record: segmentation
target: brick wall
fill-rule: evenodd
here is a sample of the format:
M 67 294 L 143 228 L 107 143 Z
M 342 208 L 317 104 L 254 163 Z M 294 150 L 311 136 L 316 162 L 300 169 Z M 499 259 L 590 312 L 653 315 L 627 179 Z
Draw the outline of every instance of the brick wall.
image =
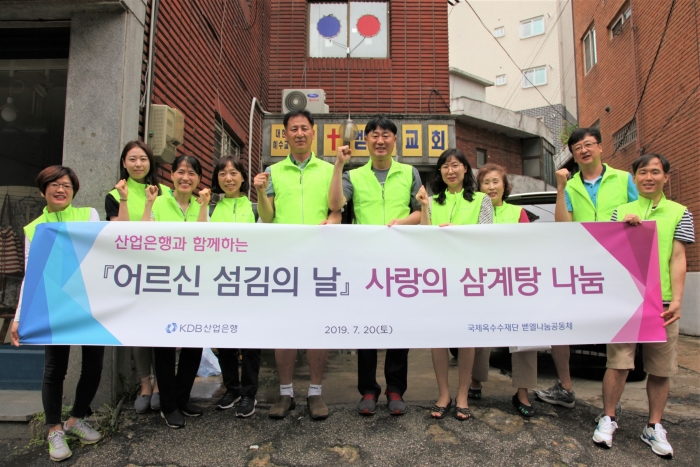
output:
M 642 152 L 656 152 L 664 154 L 672 163 L 671 182 L 667 187 L 667 196 L 687 206 L 697 217 L 700 213 L 700 191 L 697 187 L 700 170 L 697 153 L 700 143 L 700 129 L 698 123 L 700 104 L 700 51 L 695 32 L 700 26 L 700 6 L 696 2 L 677 0 L 653 72 L 649 75 L 672 2 L 651 2 L 643 0 L 631 0 L 632 16 L 620 35 L 611 37 L 609 28 L 625 4 L 625 0 L 611 0 L 604 2 L 591 2 L 576 0 L 573 5 L 579 112 L 580 126 L 589 126 L 599 120 L 603 138 L 604 160 L 616 167 L 629 170 L 633 160 Z M 615 153 L 612 135 L 629 122 L 633 115 L 648 76 L 648 84 L 636 116 L 638 139 Z M 598 61 L 588 74 L 584 74 L 582 38 L 591 25 L 595 25 Z M 687 253 L 689 271 L 700 271 L 700 249 L 696 245 L 689 246 Z
M 185 143 L 177 149 L 179 154 L 195 155 L 202 163 L 204 170 L 202 186 L 210 186 L 213 160 L 215 119 L 223 119 L 225 128 L 242 147 L 241 158 L 247 160 L 248 145 L 252 144 L 252 164 L 254 175 L 260 165 L 262 123 L 260 113 L 255 114 L 253 140 L 248 142 L 249 116 L 252 100 L 255 96 L 264 108 L 268 108 L 270 5 L 266 0 L 233 0 L 226 2 L 215 0 L 169 0 L 160 2 L 156 29 L 155 78 L 152 103 L 169 105 L 182 111 L 185 116 Z M 163 177 L 169 180 L 169 170 L 163 170 Z
M 562 119 L 562 115 L 566 115 L 570 122 L 575 122 L 575 120 L 567 111 L 566 107 L 561 104 L 555 104 L 553 107 L 549 106 L 540 107 L 529 109 L 519 111 L 526 115 L 541 119 L 547 128 L 551 131 L 554 138 L 555 153 L 560 152 L 563 146 L 560 139 L 560 135 L 566 124 L 566 121 Z
M 469 124 L 458 121 L 455 124 L 456 142 L 457 148 L 465 154 L 473 168 L 477 168 L 476 148 L 487 150 L 487 162 L 498 164 L 506 168 L 510 174 L 522 175 L 522 147 L 520 139 L 512 137 L 485 129 L 473 126 Z
M 331 113 L 357 112 L 362 113 L 435 113 L 449 114 L 449 94 L 447 6 L 444 0 L 401 0 L 389 2 L 390 14 L 389 58 L 383 59 L 337 58 L 327 59 L 307 57 L 308 39 L 308 9 L 306 0 L 271 0 L 270 111 L 282 113 L 281 90 L 291 88 L 323 88 Z M 350 67 L 350 96 L 347 100 L 348 66 Z M 441 94 L 430 93 L 435 88 Z

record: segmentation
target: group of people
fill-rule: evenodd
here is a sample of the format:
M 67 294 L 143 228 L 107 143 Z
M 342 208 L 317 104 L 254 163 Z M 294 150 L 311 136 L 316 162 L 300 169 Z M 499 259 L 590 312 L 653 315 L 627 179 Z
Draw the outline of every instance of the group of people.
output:
M 490 163 L 480 167 L 475 177 L 467 157 L 458 149 L 448 149 L 438 158 L 428 194 L 415 167 L 397 161 L 391 156 L 397 140 L 397 127 L 388 117 L 379 115 L 369 120 L 364 130 L 370 162 L 358 168 L 344 170 L 353 155 L 348 145 L 338 148 L 334 165 L 317 157 L 312 150 L 315 135 L 313 116 L 305 110 L 287 113 L 283 119 L 290 155 L 253 178 L 259 221 L 267 223 L 320 225 L 341 223 L 343 209 L 352 204 L 352 223 L 372 225 L 436 225 L 447 228 L 454 225 L 525 223 L 530 222 L 524 209 L 506 202 L 512 188 L 504 168 Z M 571 177 L 566 169 L 557 171 L 556 221 L 623 221 L 635 226 L 643 220 L 656 220 L 657 224 L 667 343 L 643 344 L 649 406 L 649 421 L 641 436 L 658 455 L 673 455 L 660 421 L 669 390 L 669 377 L 676 372 L 676 346 L 685 272 L 685 245 L 694 241 L 693 218 L 686 208 L 662 195 L 670 167 L 663 155 L 645 154 L 634 162 L 632 175 L 602 163 L 601 137 L 597 129 L 583 128 L 573 132 L 567 143 L 581 171 Z M 248 192 L 246 166 L 236 157 L 222 157 L 213 170 L 212 190 L 205 188 L 194 194 L 202 178 L 202 166 L 196 157 L 181 155 L 171 164 L 172 189 L 158 183 L 156 162 L 149 147 L 138 140 L 127 144 L 121 154 L 121 179 L 105 199 L 107 221 L 201 222 L 256 223 Z M 72 436 L 87 444 L 99 441 L 101 435 L 85 422 L 101 378 L 103 346 L 83 346 L 82 370 L 69 420 L 61 422 L 61 399 L 69 355 L 69 346 L 47 346 L 42 392 L 51 458 L 59 461 L 72 455 L 64 437 Z M 204 410 L 189 400 L 203 349 L 182 348 L 176 365 L 176 348 L 133 348 L 133 360 L 142 389 L 133 406 L 138 413 L 156 409 L 171 428 L 185 427 L 187 417 L 201 416 Z M 460 422 L 470 418 L 469 400 L 482 398 L 482 385 L 488 378 L 490 348 L 460 348 L 457 355 L 459 384 L 454 400 L 448 386 L 448 349 L 431 349 L 439 395 L 429 414 L 438 420 L 453 412 Z M 37 178 L 37 185 L 47 203 L 42 215 L 25 228 L 25 255 L 29 253 L 35 228 L 42 222 L 100 221 L 96 209 L 71 206 L 80 186 L 77 175 L 68 167 L 54 166 L 44 169 Z M 255 412 L 261 349 L 217 349 L 226 392 L 216 405 L 219 410 L 234 408 L 237 417 L 249 417 Z M 635 344 L 610 344 L 603 388 L 604 410 L 593 436 L 594 442 L 610 447 L 617 427 L 615 409 L 624 388 L 627 372 L 634 368 Z M 386 404 L 391 415 L 403 415 L 407 409 L 403 396 L 407 388 L 408 349 L 387 349 L 384 368 Z M 537 386 L 537 351 L 512 352 L 514 407 L 525 418 L 536 414 L 527 392 Z M 376 379 L 377 350 L 361 349 L 358 353 L 359 414 L 373 416 L 382 390 Z M 278 349 L 274 351 L 281 392 L 267 415 L 281 420 L 296 406 L 292 382 L 297 349 Z M 575 406 L 575 395 L 569 374 L 569 346 L 553 346 L 552 354 L 560 380 L 551 388 L 534 392 L 540 400 L 570 408 Z M 329 351 L 310 349 L 305 352 L 311 374 L 307 402 L 311 419 L 323 420 L 330 412 L 322 397 L 322 381 Z M 12 329 L 12 343 L 19 345 L 20 302 Z M 220 195 L 220 200 L 210 207 L 211 191 Z

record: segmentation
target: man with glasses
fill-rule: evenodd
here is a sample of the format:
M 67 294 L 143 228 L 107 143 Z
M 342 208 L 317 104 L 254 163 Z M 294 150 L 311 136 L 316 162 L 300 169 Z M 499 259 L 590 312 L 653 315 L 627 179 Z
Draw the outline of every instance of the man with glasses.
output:
M 395 161 L 391 156 L 396 144 L 397 126 L 385 116 L 377 115 L 366 124 L 365 139 L 371 159 L 366 165 L 343 173 L 343 167 L 350 160 L 351 152 L 349 146 L 341 146 L 338 150 L 329 193 L 329 207 L 333 212 L 341 209 L 349 200 L 353 199 L 355 223 L 367 225 L 415 225 L 420 223 L 421 205 L 415 198 L 421 186 L 420 174 L 415 167 Z M 408 349 L 387 349 L 384 372 L 387 385 L 386 394 L 389 412 L 393 415 L 403 415 L 407 409 L 402 397 L 407 387 Z M 376 381 L 377 349 L 359 349 L 358 354 L 358 389 L 363 397 L 357 409 L 364 415 L 373 415 L 376 410 L 376 403 L 381 392 L 381 388 Z
M 557 197 L 555 215 L 555 222 L 581 222 L 610 221 L 613 213 L 618 206 L 638 200 L 638 192 L 630 173 L 625 171 L 615 169 L 601 162 L 602 153 L 601 134 L 597 128 L 579 128 L 572 133 L 567 144 L 581 171 L 570 178 L 569 170 L 564 168 L 556 171 L 557 187 Z M 548 403 L 573 408 L 575 404 L 575 394 L 573 390 L 569 367 L 570 351 L 569 346 L 552 346 L 552 356 L 558 373 L 559 381 L 549 389 L 534 391 L 538 398 Z

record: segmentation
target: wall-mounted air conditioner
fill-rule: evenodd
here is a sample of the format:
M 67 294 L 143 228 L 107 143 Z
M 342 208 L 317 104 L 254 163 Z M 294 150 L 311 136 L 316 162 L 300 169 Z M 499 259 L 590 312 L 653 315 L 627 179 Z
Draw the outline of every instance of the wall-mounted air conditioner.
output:
M 149 131 L 148 144 L 151 148 L 158 162 L 167 164 L 171 164 L 176 159 L 176 148 L 184 143 L 184 116 L 182 112 L 166 105 L 159 105 L 153 104 L 150 108 L 148 127 Z
M 306 110 L 314 114 L 318 114 L 329 113 L 329 108 L 325 103 L 325 91 L 322 89 L 284 89 L 282 95 L 283 113 L 287 113 L 291 111 Z

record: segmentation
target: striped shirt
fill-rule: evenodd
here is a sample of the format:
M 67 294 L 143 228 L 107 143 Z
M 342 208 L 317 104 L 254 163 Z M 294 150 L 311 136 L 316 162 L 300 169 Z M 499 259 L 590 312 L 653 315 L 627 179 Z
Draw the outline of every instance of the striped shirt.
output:
M 680 221 L 677 225 L 674 232 L 674 239 L 687 244 L 693 243 L 695 242 L 694 227 L 694 222 L 692 214 L 686 208 Z M 610 221 L 617 221 L 617 210 L 615 210 Z M 657 207 L 653 207 L 652 211 Z

